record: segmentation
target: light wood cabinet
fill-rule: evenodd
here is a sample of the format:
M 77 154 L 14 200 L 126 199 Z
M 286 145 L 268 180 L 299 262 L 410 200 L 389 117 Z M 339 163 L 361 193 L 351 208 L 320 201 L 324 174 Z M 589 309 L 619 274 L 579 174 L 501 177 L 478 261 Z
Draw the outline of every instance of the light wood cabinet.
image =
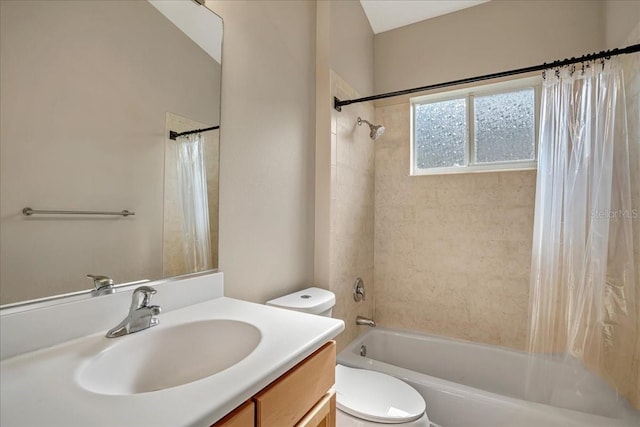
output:
M 335 382 L 335 342 L 330 342 L 303 361 L 254 397 L 256 405 L 256 426 L 261 427 L 273 427 L 294 426 L 329 390 Z
M 296 427 L 335 427 L 336 421 L 336 400 L 335 391 L 332 390 L 328 393 L 305 415 L 301 421 L 296 424 Z
M 221 420 L 214 424 L 214 427 L 255 427 L 255 405 L 253 401 L 249 400 L 239 407 L 227 415 Z
M 335 381 L 336 345 L 334 341 L 330 341 L 322 347 L 254 396 L 251 400 L 245 403 L 216 423 L 211 427 L 335 427 L 336 405 L 334 392 L 330 390 Z

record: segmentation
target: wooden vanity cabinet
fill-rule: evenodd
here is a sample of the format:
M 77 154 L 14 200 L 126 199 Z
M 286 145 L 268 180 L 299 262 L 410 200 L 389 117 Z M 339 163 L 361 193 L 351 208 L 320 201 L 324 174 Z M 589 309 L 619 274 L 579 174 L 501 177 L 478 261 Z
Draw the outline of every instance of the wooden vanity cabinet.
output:
M 335 427 L 336 405 L 335 394 L 331 389 L 335 381 L 336 345 L 334 341 L 330 341 L 310 356 L 297 365 L 217 423 L 212 427 Z
M 249 400 L 217 422 L 211 427 L 255 427 L 255 405 L 253 401 Z
M 328 393 L 305 415 L 301 421 L 296 424 L 296 427 L 335 427 L 336 423 L 336 400 L 335 391 L 332 390 Z

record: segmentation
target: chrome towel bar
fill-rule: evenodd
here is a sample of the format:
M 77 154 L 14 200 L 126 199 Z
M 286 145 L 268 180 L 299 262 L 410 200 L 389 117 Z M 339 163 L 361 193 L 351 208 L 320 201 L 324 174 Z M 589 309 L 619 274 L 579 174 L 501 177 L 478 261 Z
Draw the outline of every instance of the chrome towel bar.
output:
M 33 209 L 30 207 L 25 207 L 22 211 L 23 215 L 28 216 L 43 214 L 50 215 L 48 214 L 57 215 L 97 215 L 122 216 L 126 217 L 131 215 L 135 215 L 135 212 L 124 210 L 119 212 L 97 211 L 74 211 L 52 210 L 43 210 Z

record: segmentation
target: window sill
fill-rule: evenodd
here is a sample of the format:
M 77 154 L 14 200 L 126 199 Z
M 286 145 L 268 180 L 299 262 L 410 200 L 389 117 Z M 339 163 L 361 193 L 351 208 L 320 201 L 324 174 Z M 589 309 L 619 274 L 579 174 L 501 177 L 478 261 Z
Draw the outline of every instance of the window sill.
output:
M 537 162 L 533 161 L 525 161 L 523 162 L 495 163 L 476 165 L 437 168 L 421 169 L 412 169 L 410 172 L 410 176 L 441 175 L 475 173 L 500 172 L 505 172 L 531 170 L 537 170 Z

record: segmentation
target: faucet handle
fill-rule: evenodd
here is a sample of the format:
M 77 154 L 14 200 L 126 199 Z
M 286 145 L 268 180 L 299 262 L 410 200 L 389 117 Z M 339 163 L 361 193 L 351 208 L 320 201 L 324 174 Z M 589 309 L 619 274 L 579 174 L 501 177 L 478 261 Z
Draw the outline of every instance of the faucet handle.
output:
M 113 286 L 115 282 L 110 278 L 106 276 L 98 275 L 87 274 L 87 276 L 85 277 L 92 279 L 94 283 L 94 286 L 95 290 L 100 290 L 104 288 L 112 287 Z
M 157 292 L 153 287 L 147 286 L 140 286 L 134 290 L 132 297 L 132 308 L 136 309 L 149 306 L 152 295 L 156 294 Z
M 353 287 L 353 297 L 355 302 L 365 301 L 365 290 L 364 283 L 362 279 L 363 278 L 357 277 Z

